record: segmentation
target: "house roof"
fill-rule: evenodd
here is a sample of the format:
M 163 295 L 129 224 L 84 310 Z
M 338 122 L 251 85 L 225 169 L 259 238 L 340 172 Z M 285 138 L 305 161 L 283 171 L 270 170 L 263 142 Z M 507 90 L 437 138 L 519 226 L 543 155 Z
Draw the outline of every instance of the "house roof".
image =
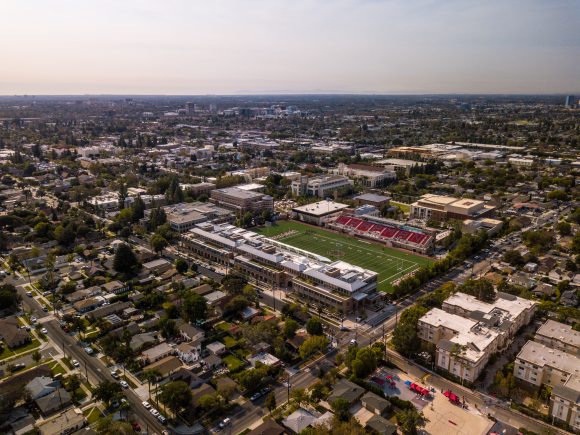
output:
M 40 398 L 35 400 L 36 403 L 40 410 L 45 414 L 49 413 L 56 410 L 60 409 L 70 403 L 71 403 L 71 396 L 65 389 L 61 388 L 57 388 L 56 390 L 49 394 Z
M 209 395 L 217 393 L 216 392 L 216 390 L 210 385 L 205 383 L 198 387 L 199 388 L 192 389 L 192 393 L 191 402 L 195 407 L 198 405 L 199 399 L 205 395 Z
M 162 376 L 166 376 L 170 374 L 181 367 L 182 367 L 182 362 L 176 357 L 170 355 L 144 367 L 144 370 L 157 370 Z
M 386 419 L 377 415 L 373 415 L 367 422 L 365 427 L 370 428 L 375 431 L 381 435 L 392 435 L 397 433 L 397 426 L 392 423 Z
M 364 406 L 369 406 L 377 410 L 381 413 L 391 408 L 390 402 L 383 398 L 372 392 L 368 392 L 360 399 Z
M 287 418 L 282 421 L 283 425 L 290 429 L 297 434 L 301 432 L 316 421 L 316 417 L 307 411 L 301 408 L 298 409 L 287 417 Z
M 8 317 L 8 318 L 0 320 L 0 335 L 4 340 L 9 347 L 19 344 L 26 340 L 30 339 L 30 335 L 25 329 L 21 329 L 18 320 L 14 317 Z
M 365 393 L 365 389 L 357 385 L 352 382 L 345 379 L 341 379 L 340 381 L 335 384 L 333 391 L 329 397 L 327 401 L 332 404 L 336 399 L 341 398 L 346 400 L 351 403 L 357 400 Z
M 29 391 L 32 397 L 36 397 L 47 389 L 55 390 L 59 383 L 58 381 L 54 381 L 52 378 L 45 376 L 40 376 L 35 378 L 28 383 L 25 388 Z
M 267 419 L 262 423 L 246 435 L 281 435 L 285 433 L 285 429 L 273 420 Z

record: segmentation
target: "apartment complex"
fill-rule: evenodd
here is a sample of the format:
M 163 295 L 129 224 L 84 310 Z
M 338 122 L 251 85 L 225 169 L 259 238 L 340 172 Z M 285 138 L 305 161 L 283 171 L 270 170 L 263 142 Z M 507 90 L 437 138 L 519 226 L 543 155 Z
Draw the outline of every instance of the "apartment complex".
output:
M 547 320 L 536 332 L 534 340 L 552 348 L 580 357 L 580 331 L 573 330 L 571 326 L 552 320 Z
M 311 196 L 316 196 L 322 198 L 334 195 L 334 193 L 350 188 L 353 183 L 347 177 L 340 175 L 334 175 L 311 178 L 304 176 L 300 177 L 300 179 L 292 181 L 291 186 L 292 193 L 298 196 L 302 195 Z
M 236 269 L 254 281 L 270 286 L 286 289 L 293 298 L 317 304 L 334 311 L 348 313 L 376 298 L 377 273 L 340 261 L 333 262 L 321 256 L 296 248 L 284 244 L 249 231 L 227 224 L 206 224 L 199 224 L 180 239 L 180 246 L 192 254 Z
M 247 212 L 256 213 L 266 210 L 273 211 L 273 199 L 271 196 L 256 192 L 241 189 L 234 187 L 212 190 L 210 201 L 229 210 L 242 214 Z
M 344 175 L 356 180 L 365 187 L 374 188 L 382 187 L 392 181 L 396 180 L 397 176 L 395 171 L 383 167 L 360 164 L 355 164 L 347 165 L 341 162 L 335 172 L 339 175 Z
M 192 203 L 181 203 L 163 207 L 167 217 L 167 221 L 173 230 L 182 233 L 192 228 L 199 223 L 210 221 L 217 223 L 232 222 L 235 218 L 231 211 L 211 203 L 194 202 Z M 148 220 L 152 210 L 146 210 L 144 219 Z
M 519 379 L 537 387 L 545 384 L 552 387 L 552 393 L 550 399 L 550 414 L 553 418 L 569 424 L 575 432 L 580 431 L 580 355 L 579 351 L 580 339 L 580 334 L 569 326 L 552 320 L 548 320 L 537 331 L 533 341 L 528 341 L 516 357 L 514 368 L 514 376 Z
M 469 295 L 461 293 L 455 293 L 443 303 L 442 309 L 434 308 L 419 319 L 417 330 L 420 338 L 436 346 L 436 356 L 435 361 L 437 366 L 465 380 L 472 382 L 476 380 L 493 354 L 508 345 L 509 341 L 516 333 L 519 328 L 530 321 L 536 309 L 536 303 L 511 295 L 499 293 L 496 301 L 492 304 L 481 302 Z
M 454 198 L 454 197 L 427 194 L 411 205 L 410 217 L 415 219 L 432 220 L 440 222 L 452 219 L 461 220 L 482 218 L 491 216 L 496 208 L 492 206 L 486 205 L 484 201 L 473 199 Z

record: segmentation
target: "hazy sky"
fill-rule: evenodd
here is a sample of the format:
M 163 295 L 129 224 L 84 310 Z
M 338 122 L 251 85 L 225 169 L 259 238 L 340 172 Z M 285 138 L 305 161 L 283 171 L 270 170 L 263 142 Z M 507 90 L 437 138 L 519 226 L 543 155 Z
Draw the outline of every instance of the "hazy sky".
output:
M 580 0 L 223 0 L 3 0 L 0 7 L 0 94 L 81 94 L 90 93 L 145 94 L 320 93 L 324 92 L 369 93 L 561 93 L 580 92 Z

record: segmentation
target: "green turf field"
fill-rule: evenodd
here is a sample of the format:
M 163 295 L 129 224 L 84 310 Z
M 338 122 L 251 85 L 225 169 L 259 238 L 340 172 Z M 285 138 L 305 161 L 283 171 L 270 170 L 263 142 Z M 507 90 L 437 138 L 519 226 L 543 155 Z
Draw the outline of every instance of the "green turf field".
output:
M 393 289 L 391 283 L 406 274 L 422 266 L 430 263 L 430 259 L 423 257 L 386 247 L 342 234 L 332 232 L 295 221 L 280 221 L 274 225 L 258 229 L 257 232 L 268 237 L 273 237 L 279 241 L 326 257 L 332 260 L 341 260 L 379 273 L 378 280 L 378 290 L 389 292 Z M 283 233 L 291 233 L 281 237 Z

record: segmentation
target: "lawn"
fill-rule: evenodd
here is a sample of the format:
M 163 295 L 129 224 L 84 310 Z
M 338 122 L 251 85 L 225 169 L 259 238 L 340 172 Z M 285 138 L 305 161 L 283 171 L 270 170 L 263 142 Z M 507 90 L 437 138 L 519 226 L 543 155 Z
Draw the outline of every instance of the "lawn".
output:
M 340 260 L 374 271 L 378 273 L 378 291 L 392 292 L 392 282 L 412 271 L 431 262 L 428 258 L 386 247 L 382 245 L 315 227 L 294 221 L 280 221 L 274 225 L 258 229 L 259 233 L 269 237 L 278 236 L 276 239 L 281 242 L 325 257 L 333 261 Z
M 228 335 L 223 338 L 223 342 L 226 347 L 226 348 L 231 349 L 238 345 L 238 341 L 236 340 L 231 336 Z
M 87 418 L 88 423 L 91 424 L 95 423 L 102 415 L 101 411 L 100 411 L 96 406 L 84 411 L 83 413 Z
M 411 209 L 410 205 L 408 204 L 403 203 L 394 201 L 390 201 L 390 205 L 396 206 L 397 207 L 403 211 L 403 213 L 408 214 L 410 213 L 410 209 Z
M 31 342 L 25 345 L 11 350 L 3 343 L 3 350 L 0 356 L 0 360 L 3 360 L 12 356 L 23 354 L 33 350 L 40 346 L 40 342 L 36 338 L 32 338 Z
M 62 366 L 61 364 L 56 361 L 55 360 L 53 364 L 50 364 L 50 366 L 52 373 L 53 376 L 57 374 L 65 374 L 66 372 L 66 371 Z
M 244 364 L 241 360 L 236 357 L 232 355 L 227 355 L 222 359 L 223 361 L 227 366 L 227 367 L 230 371 L 231 372 L 235 372 L 242 368 Z

